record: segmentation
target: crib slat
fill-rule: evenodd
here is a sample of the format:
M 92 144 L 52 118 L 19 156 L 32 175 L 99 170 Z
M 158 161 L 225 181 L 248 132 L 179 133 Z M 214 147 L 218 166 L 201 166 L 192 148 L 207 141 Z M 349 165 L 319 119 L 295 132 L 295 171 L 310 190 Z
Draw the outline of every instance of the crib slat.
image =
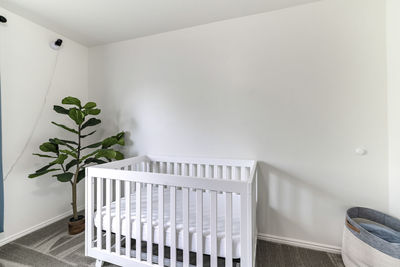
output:
M 189 189 L 187 188 L 183 188 L 182 191 L 183 196 L 182 201 L 183 213 L 183 231 L 184 229 L 183 236 L 183 265 L 184 267 L 188 267 L 189 265 Z
M 243 193 L 245 194 L 240 194 L 240 203 L 241 201 L 240 208 L 240 243 L 241 263 L 245 266 L 249 265 L 248 259 L 250 255 L 248 254 L 249 248 L 252 244 L 248 244 L 247 241 L 247 237 L 249 236 L 247 232 L 249 225 L 247 224 L 248 214 L 247 198 L 247 194 Z
M 173 173 L 174 175 L 178 175 L 178 163 L 174 162 L 173 165 Z
M 158 221 L 159 219 L 159 233 L 158 258 L 158 262 L 160 266 L 164 266 L 164 187 L 163 185 L 159 185 L 159 190 L 158 194 L 159 206 L 158 205 L 159 210 L 158 214 L 159 216 Z
M 139 262 L 141 259 L 141 242 L 142 238 L 141 223 L 141 183 L 136 183 L 136 229 L 135 228 L 136 234 L 135 233 L 136 241 L 136 258 Z
M 246 173 L 246 168 L 244 167 L 240 167 L 241 171 L 241 175 L 240 180 L 242 181 L 246 181 L 247 180 Z
M 106 179 L 106 220 L 107 224 L 106 235 L 106 250 L 107 252 L 111 252 L 111 179 Z
M 102 249 L 102 232 L 103 222 L 102 213 L 103 193 L 103 179 L 101 178 L 97 178 L 97 213 L 99 216 L 99 223 L 97 229 L 97 247 L 98 249 Z
M 176 187 L 171 187 L 170 190 L 170 208 L 171 234 L 171 246 L 170 251 L 171 267 L 176 267 Z
M 224 179 L 228 179 L 228 172 L 227 167 L 228 166 L 224 165 L 222 171 L 222 178 Z
M 197 175 L 196 173 L 197 177 L 202 177 L 201 174 L 201 167 L 202 165 L 201 164 L 197 164 L 196 168 L 197 170 Z
M 171 169 L 171 165 L 168 161 L 166 164 L 166 174 L 171 174 L 172 173 Z
M 148 263 L 152 264 L 152 244 L 153 240 L 152 235 L 152 184 L 147 184 L 147 231 L 147 259 Z
M 116 248 L 115 248 L 117 255 L 120 255 L 121 251 L 121 215 L 120 211 L 121 207 L 121 182 L 120 180 L 116 180 L 116 189 L 115 187 L 116 193 L 116 220 L 117 224 L 116 235 Z
M 86 169 L 87 197 L 87 201 L 88 207 L 86 211 L 87 212 L 86 217 L 88 225 L 87 238 L 86 242 L 89 244 L 89 248 L 93 248 L 94 230 L 93 222 L 94 214 L 94 185 L 94 178 L 88 175 L 88 170 Z M 88 248 L 87 247 L 85 252 L 87 255 L 87 250 Z
M 210 221 L 211 241 L 211 259 L 210 257 L 211 263 L 211 267 L 217 267 L 217 192 L 211 190 L 210 195 L 210 200 L 211 198 L 210 205 Z
M 211 167 L 210 165 L 206 165 L 206 170 L 205 177 L 210 178 L 212 178 Z
M 225 195 L 226 204 L 225 207 L 225 239 L 226 243 L 225 245 L 226 251 L 225 266 L 228 267 L 232 267 L 232 193 L 226 192 Z
M 196 258 L 197 267 L 202 267 L 203 265 L 203 190 L 197 188 L 196 193 L 196 238 L 197 236 L 196 243 L 197 252 L 196 254 L 197 260 Z
M 190 164 L 189 167 L 189 176 L 193 177 L 194 175 L 195 177 L 195 165 L 194 164 Z
M 232 166 L 232 180 L 238 180 L 238 171 L 236 166 Z
M 129 181 L 125 181 L 125 202 L 126 200 L 125 207 L 125 218 L 126 230 L 125 247 L 125 251 L 126 255 L 130 258 L 131 246 L 131 202 L 131 184 Z
M 182 175 L 188 176 L 188 164 L 184 163 L 182 163 Z
M 146 172 L 146 163 L 144 160 L 141 165 L 141 170 L 142 172 Z

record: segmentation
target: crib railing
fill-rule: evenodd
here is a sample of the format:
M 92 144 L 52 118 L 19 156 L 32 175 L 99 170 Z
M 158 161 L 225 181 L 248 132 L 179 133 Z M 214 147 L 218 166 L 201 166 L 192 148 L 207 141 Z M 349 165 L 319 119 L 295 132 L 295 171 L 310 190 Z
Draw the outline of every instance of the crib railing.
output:
M 196 202 L 196 215 L 195 232 L 197 236 L 196 241 L 196 266 L 203 266 L 204 243 L 203 234 L 203 192 L 210 192 L 210 262 L 212 267 L 216 267 L 218 263 L 217 212 L 217 194 L 224 194 L 225 210 L 225 266 L 232 266 L 233 260 L 232 243 L 232 223 L 233 213 L 232 194 L 240 195 L 240 266 L 254 266 L 257 230 L 255 218 L 256 214 L 257 188 L 257 178 L 256 165 L 255 161 L 183 159 L 164 157 L 151 157 L 142 156 L 87 168 L 86 187 L 86 255 L 102 260 L 125 266 L 152 266 L 156 265 L 163 266 L 168 262 L 169 266 L 177 266 L 176 213 L 178 208 L 176 204 L 177 189 L 182 191 L 183 237 L 183 266 L 189 266 L 191 246 L 189 230 L 189 192 L 194 190 Z M 164 207 L 165 193 L 169 189 L 170 231 L 171 239 L 168 245 L 170 248 L 169 259 L 165 259 L 164 247 L 165 243 Z M 154 188 L 158 191 L 158 232 L 153 231 L 153 198 Z M 132 229 L 131 214 L 131 195 L 134 191 L 136 199 L 135 204 L 135 229 Z M 115 202 L 115 211 L 116 229 L 112 233 L 111 216 L 111 202 Z M 104 220 L 105 232 L 103 228 L 103 216 L 97 216 L 99 221 L 96 228 L 94 220 L 96 212 L 101 213 L 105 206 L 105 213 Z M 145 202 L 147 213 L 142 215 L 143 200 L 142 194 L 146 189 L 146 196 Z M 153 255 L 153 243 L 159 244 L 157 256 Z M 143 229 L 141 221 L 144 217 L 147 221 L 147 229 Z M 142 252 L 142 241 L 146 242 L 146 253 Z M 131 247 L 132 232 L 135 240 L 135 248 Z M 142 240 L 142 230 L 146 230 L 146 240 Z M 121 211 L 122 200 L 125 205 L 124 215 Z M 127 232 L 122 233 L 123 222 Z

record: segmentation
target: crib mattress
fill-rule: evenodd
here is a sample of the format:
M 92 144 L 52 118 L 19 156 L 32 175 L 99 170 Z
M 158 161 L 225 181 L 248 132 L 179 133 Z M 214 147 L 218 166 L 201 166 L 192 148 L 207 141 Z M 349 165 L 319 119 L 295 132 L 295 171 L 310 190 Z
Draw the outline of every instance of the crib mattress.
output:
M 225 198 L 225 194 L 217 194 L 217 253 L 219 257 L 225 257 Z M 234 207 L 240 207 L 240 196 L 233 194 L 232 199 L 232 258 L 240 258 L 240 218 L 239 209 Z M 203 192 L 203 253 L 210 255 L 211 250 L 210 217 L 210 192 Z M 196 192 L 189 190 L 189 250 L 193 252 L 197 252 L 196 213 Z M 182 204 L 182 190 L 176 189 L 176 247 L 183 250 L 183 227 Z M 164 231 L 165 239 L 164 243 L 167 247 L 171 245 L 170 204 L 170 192 L 169 188 L 164 188 Z M 153 187 L 152 194 L 152 219 L 153 243 L 158 244 L 159 242 L 158 233 L 159 229 L 158 216 L 158 187 Z M 146 205 L 147 197 L 147 189 L 142 187 L 141 194 L 141 208 L 142 240 L 147 241 L 147 234 L 149 225 L 147 221 L 147 209 Z M 131 228 L 131 238 L 136 239 L 136 197 L 133 193 L 131 196 L 131 216 L 130 220 Z M 121 236 L 127 236 L 127 229 L 125 209 L 125 199 L 121 197 Z M 115 233 L 117 229 L 116 208 L 115 202 L 111 202 L 111 231 Z M 102 221 L 102 230 L 108 229 L 109 222 L 106 218 L 106 207 L 104 206 L 101 211 Z M 100 219 L 98 212 L 96 212 L 94 222 L 96 227 L 99 227 Z

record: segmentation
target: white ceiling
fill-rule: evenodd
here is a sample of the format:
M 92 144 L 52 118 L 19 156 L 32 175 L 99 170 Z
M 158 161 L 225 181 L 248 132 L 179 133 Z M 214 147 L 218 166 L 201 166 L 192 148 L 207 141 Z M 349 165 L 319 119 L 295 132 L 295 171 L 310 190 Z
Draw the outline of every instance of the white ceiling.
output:
M 260 13 L 315 1 L 317 0 L 0 0 L 0 6 L 74 40 L 88 46 L 92 46 L 144 36 L 184 28 L 237 17 Z

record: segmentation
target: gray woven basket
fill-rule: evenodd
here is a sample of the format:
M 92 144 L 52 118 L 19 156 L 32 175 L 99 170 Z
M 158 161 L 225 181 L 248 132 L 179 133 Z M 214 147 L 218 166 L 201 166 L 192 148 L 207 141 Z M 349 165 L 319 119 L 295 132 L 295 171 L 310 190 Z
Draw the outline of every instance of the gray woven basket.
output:
M 378 236 L 373 234 L 365 229 L 357 222 L 361 220 L 367 220 L 398 232 L 400 232 L 400 220 L 393 217 L 372 209 L 360 207 L 354 207 L 347 210 L 346 216 L 345 227 L 343 238 L 342 255 L 346 266 L 400 266 L 400 243 L 392 243 L 385 240 Z

